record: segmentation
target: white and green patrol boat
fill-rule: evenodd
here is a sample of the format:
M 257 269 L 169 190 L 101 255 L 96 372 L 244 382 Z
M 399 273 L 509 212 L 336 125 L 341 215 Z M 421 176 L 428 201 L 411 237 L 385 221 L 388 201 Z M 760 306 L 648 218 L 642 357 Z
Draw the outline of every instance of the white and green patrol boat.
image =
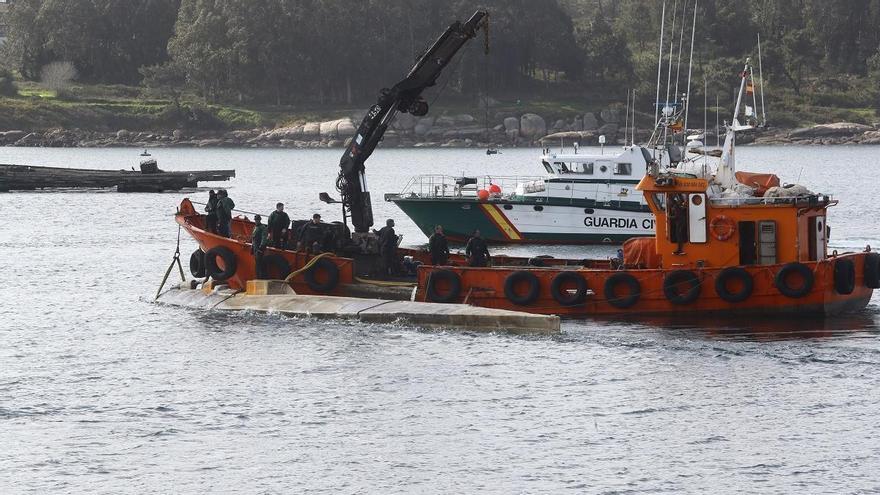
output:
M 547 175 L 542 177 L 505 177 L 501 176 L 457 177 L 438 175 L 420 175 L 412 178 L 399 194 L 385 194 L 385 199 L 396 204 L 416 223 L 426 236 L 430 236 L 436 225 L 442 225 L 448 238 L 458 241 L 465 241 L 476 228 L 487 241 L 495 243 L 557 243 L 572 244 L 619 243 L 636 236 L 654 235 L 654 220 L 642 195 L 634 189 L 645 174 L 651 155 L 645 148 L 627 145 L 618 155 L 557 154 L 545 149 L 540 159 Z

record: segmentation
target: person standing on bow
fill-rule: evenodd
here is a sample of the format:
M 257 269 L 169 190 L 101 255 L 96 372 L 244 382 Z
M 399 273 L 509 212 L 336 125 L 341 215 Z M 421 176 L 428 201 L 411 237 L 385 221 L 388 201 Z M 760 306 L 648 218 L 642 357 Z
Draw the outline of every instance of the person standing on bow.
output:
M 474 267 L 483 267 L 487 266 L 490 259 L 490 255 L 485 240 L 481 238 L 481 233 L 479 229 L 475 229 L 466 246 L 465 253 L 469 261 L 469 266 Z
M 429 250 L 433 266 L 442 266 L 448 264 L 449 251 L 447 239 L 441 225 L 437 225 L 429 239 Z
M 209 191 L 209 197 L 205 207 L 206 214 L 205 221 L 205 230 L 210 233 L 217 233 L 217 213 L 218 197 L 215 191 L 213 189 Z
M 232 212 L 235 206 L 234 201 L 229 197 L 227 192 L 225 189 L 221 189 L 218 193 L 219 201 L 218 199 L 217 214 L 219 224 L 218 227 L 218 233 L 226 238 L 231 237 L 231 232 Z
M 251 237 L 252 245 L 251 250 L 255 260 L 256 274 L 256 279 L 266 279 L 267 275 L 265 272 L 263 261 L 265 250 L 268 245 L 268 230 L 267 226 L 261 223 L 262 217 L 256 214 L 254 218 L 255 226 Z
M 290 218 L 284 211 L 284 204 L 280 202 L 276 204 L 276 210 L 271 213 L 268 219 L 267 225 L 270 235 L 273 247 L 280 249 L 286 249 L 288 228 L 290 224 Z

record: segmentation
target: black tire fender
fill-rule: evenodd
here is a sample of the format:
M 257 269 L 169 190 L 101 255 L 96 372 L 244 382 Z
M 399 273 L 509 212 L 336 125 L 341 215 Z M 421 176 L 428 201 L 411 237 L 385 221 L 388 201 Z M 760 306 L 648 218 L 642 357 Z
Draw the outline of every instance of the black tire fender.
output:
M 206 271 L 205 264 L 205 254 L 200 249 L 196 249 L 190 256 L 189 264 L 189 268 L 191 273 L 193 277 L 197 278 L 201 278 L 205 276 Z
M 507 276 L 504 282 L 504 293 L 508 300 L 517 305 L 523 306 L 533 303 L 538 297 L 540 293 L 540 281 L 534 273 L 522 270 L 514 272 Z M 528 290 L 523 294 L 516 292 L 516 285 L 522 282 L 528 283 Z
M 460 295 L 461 289 L 461 278 L 456 272 L 444 269 L 432 271 L 428 276 L 426 285 L 427 289 L 426 296 L 429 301 L 439 303 L 451 303 L 457 301 Z M 437 286 L 438 282 L 446 282 L 449 286 L 449 290 L 445 292 L 439 291 Z
M 237 269 L 237 260 L 235 255 L 230 249 L 223 246 L 217 246 L 206 251 L 204 257 L 205 273 L 216 281 L 225 281 L 234 275 Z M 217 263 L 217 257 L 222 259 L 225 268 L 222 271 Z
M 681 305 L 689 304 L 695 301 L 699 297 L 701 290 L 701 282 L 697 274 L 689 270 L 675 270 L 665 276 L 663 282 L 663 292 L 667 299 L 674 304 Z M 680 291 L 678 286 L 685 283 L 690 287 L 685 291 Z
M 814 285 L 815 279 L 813 272 L 806 265 L 796 262 L 792 262 L 783 266 L 777 274 L 774 281 L 775 285 L 780 293 L 790 298 L 800 298 L 805 296 L 810 293 Z M 788 285 L 787 278 L 790 274 L 795 272 L 801 275 L 804 280 L 804 284 L 799 287 L 792 287 Z
M 560 304 L 564 306 L 571 306 L 583 303 L 586 297 L 588 286 L 584 278 L 576 272 L 570 271 L 566 271 L 558 274 L 552 279 L 550 287 L 551 296 Z M 571 293 L 567 291 L 563 292 L 563 286 L 574 282 L 575 288 L 575 292 Z
M 754 287 L 754 282 L 753 278 L 749 272 L 743 268 L 739 267 L 728 267 L 721 271 L 716 278 L 715 283 L 715 290 L 718 296 L 723 300 L 727 302 L 734 303 L 742 302 L 748 299 L 752 294 Z M 739 279 L 742 285 L 742 289 L 737 292 L 731 292 L 727 287 L 727 283 L 734 279 Z
M 292 271 L 289 263 L 281 254 L 270 254 L 262 257 L 262 270 L 267 276 L 271 278 L 273 269 L 278 276 L 277 279 L 285 279 Z
M 305 272 L 305 280 L 310 289 L 316 292 L 322 293 L 329 292 L 336 288 L 339 281 L 340 270 L 335 263 L 325 258 L 321 258 Z M 320 271 L 324 271 L 327 275 L 327 280 L 322 283 L 318 282 L 316 275 Z
M 840 294 L 845 295 L 851 294 L 855 288 L 855 264 L 851 259 L 843 258 L 835 261 L 833 274 L 835 291 Z
M 636 304 L 640 298 L 641 292 L 641 286 L 638 280 L 633 276 L 626 272 L 620 272 L 612 275 L 605 281 L 604 288 L 604 294 L 608 303 L 617 308 L 622 309 L 626 309 Z M 629 295 L 622 297 L 617 295 L 616 290 L 619 285 L 624 285 L 628 287 L 630 291 Z

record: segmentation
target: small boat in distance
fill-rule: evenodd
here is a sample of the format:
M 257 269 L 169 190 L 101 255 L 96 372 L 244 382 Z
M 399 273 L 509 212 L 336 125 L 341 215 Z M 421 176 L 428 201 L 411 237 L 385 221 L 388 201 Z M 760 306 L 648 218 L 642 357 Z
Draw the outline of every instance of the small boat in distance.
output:
M 465 242 L 476 228 L 486 240 L 493 243 L 587 244 L 620 243 L 633 237 L 654 235 L 654 219 L 641 193 L 634 189 L 646 172 L 650 158 L 641 147 L 627 146 L 617 154 L 594 154 L 556 153 L 545 148 L 540 160 L 546 175 L 542 177 L 506 177 L 502 176 L 456 177 L 441 175 L 420 175 L 412 178 L 400 193 L 385 194 L 385 200 L 394 203 L 415 222 L 426 236 L 430 236 L 436 225 L 442 225 L 449 239 Z

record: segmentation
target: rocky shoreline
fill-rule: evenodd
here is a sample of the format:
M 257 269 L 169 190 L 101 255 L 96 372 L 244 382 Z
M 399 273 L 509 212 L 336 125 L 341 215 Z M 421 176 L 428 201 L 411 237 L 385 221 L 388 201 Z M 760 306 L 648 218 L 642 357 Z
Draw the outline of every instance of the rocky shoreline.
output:
M 607 145 L 622 144 L 624 131 L 619 110 L 609 109 L 596 114 L 589 112 L 570 119 L 558 119 L 549 124 L 545 118 L 533 113 L 517 114 L 497 114 L 493 120 L 495 124 L 488 127 L 473 116 L 466 114 L 419 118 L 401 113 L 386 134 L 381 146 L 401 148 L 442 148 L 529 147 L 577 143 L 586 146 L 599 144 L 599 136 L 605 136 Z M 176 147 L 210 148 L 217 147 L 285 148 L 297 149 L 345 147 L 355 132 L 359 118 L 354 116 L 323 122 L 310 122 L 271 129 L 262 128 L 230 131 L 191 131 L 180 129 L 168 131 L 100 131 L 58 128 L 41 131 L 0 130 L 0 146 L 39 147 L 135 147 L 139 148 Z M 880 123 L 870 125 L 841 122 L 796 129 L 761 129 L 744 133 L 738 137 L 738 144 L 779 145 L 819 145 L 880 144 Z M 643 142 L 649 137 L 650 129 L 636 129 L 636 142 Z

